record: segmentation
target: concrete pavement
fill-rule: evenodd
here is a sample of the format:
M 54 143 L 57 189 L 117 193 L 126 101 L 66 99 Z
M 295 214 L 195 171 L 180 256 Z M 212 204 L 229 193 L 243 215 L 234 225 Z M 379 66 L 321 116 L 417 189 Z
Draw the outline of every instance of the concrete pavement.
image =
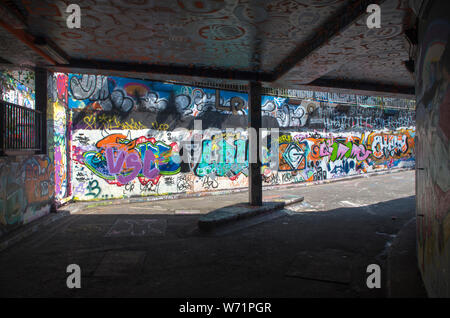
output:
M 401 256 L 410 256 L 390 263 L 388 258 L 395 254 L 391 248 L 400 231 L 415 216 L 414 171 L 408 171 L 314 186 L 269 190 L 264 192 L 265 200 L 272 201 L 288 196 L 304 196 L 305 201 L 276 212 L 233 224 L 213 233 L 205 234 L 198 231 L 197 222 L 200 217 L 211 210 L 247 201 L 248 193 L 242 193 L 176 200 L 121 204 L 118 202 L 106 205 L 80 203 L 70 207 L 71 214 L 39 229 L 21 241 L 0 252 L 0 297 L 239 297 L 376 297 L 399 296 L 397 291 L 392 293 L 393 284 L 403 284 L 402 279 L 420 279 L 416 274 L 416 262 L 410 262 L 415 253 L 410 244 L 401 244 Z M 66 287 L 66 267 L 70 264 L 79 264 L 82 272 L 81 289 L 71 290 Z M 366 269 L 369 264 L 380 264 L 382 271 L 382 284 L 380 289 L 369 289 L 366 285 Z M 419 281 L 408 296 L 425 297 Z M 392 273 L 397 277 L 395 281 L 390 277 Z

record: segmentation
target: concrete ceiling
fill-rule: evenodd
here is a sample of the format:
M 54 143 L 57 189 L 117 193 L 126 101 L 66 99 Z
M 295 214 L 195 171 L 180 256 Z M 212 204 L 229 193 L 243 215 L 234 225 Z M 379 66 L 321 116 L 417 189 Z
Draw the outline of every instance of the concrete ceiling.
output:
M 414 23 L 413 13 L 406 0 L 366 1 L 334 0 L 280 0 L 276 1 L 246 0 L 138 0 L 134 1 L 114 0 L 51 1 L 41 0 L 0 0 L 0 63 L 5 66 L 47 67 L 57 71 L 98 73 L 158 80 L 172 80 L 187 83 L 225 83 L 246 84 L 248 80 L 261 80 L 264 86 L 297 89 L 311 89 L 402 97 L 412 97 L 414 93 L 414 79 L 403 64 L 408 58 L 409 47 L 403 32 Z M 381 29 L 368 29 L 366 7 L 372 3 L 379 3 L 381 7 Z M 80 29 L 68 29 L 66 7 L 72 3 L 80 4 L 82 15 Z M 57 61 L 40 45 L 44 41 L 69 62 Z

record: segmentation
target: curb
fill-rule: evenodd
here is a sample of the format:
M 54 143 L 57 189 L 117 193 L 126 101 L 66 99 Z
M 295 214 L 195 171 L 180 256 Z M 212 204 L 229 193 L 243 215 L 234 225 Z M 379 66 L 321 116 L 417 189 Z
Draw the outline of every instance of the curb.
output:
M 77 204 L 79 205 L 73 213 L 75 213 L 84 208 L 90 208 L 100 206 L 104 206 L 116 204 L 142 203 L 162 200 L 166 200 L 196 198 L 208 196 L 225 195 L 244 192 L 248 191 L 248 187 L 242 187 L 240 188 L 223 190 L 207 191 L 195 193 L 186 193 L 170 194 L 152 195 L 141 197 L 118 198 L 110 200 L 73 201 L 67 202 L 68 206 Z M 326 184 L 362 178 L 368 178 L 374 176 L 397 173 L 416 170 L 413 168 L 397 168 L 393 169 L 388 169 L 362 174 L 354 175 L 332 179 L 304 182 L 291 184 L 273 185 L 267 185 L 263 186 L 263 191 L 267 190 L 286 189 Z
M 228 207 L 226 207 L 210 212 L 199 218 L 198 222 L 198 226 L 199 230 L 204 231 L 210 231 L 219 226 L 233 222 L 249 218 L 253 216 L 259 215 L 267 213 L 284 208 L 285 204 L 284 202 L 263 202 L 263 206 L 257 207 L 253 207 L 246 204 L 239 204 Z
M 284 208 L 289 205 L 295 204 L 303 201 L 305 197 L 298 197 L 293 199 L 276 201 L 263 202 L 263 206 L 259 207 L 252 207 L 245 203 L 243 203 L 215 210 L 200 217 L 198 221 L 198 228 L 202 231 L 210 231 L 222 225 L 228 224 L 232 222 L 237 222 L 241 220 L 246 219 L 263 214 L 271 213 Z
M 47 226 L 56 221 L 71 214 L 68 210 L 62 210 L 56 213 L 51 213 L 41 218 L 19 228 L 6 235 L 6 237 L 1 239 L 0 244 L 0 253 L 6 249 L 11 246 L 28 237 L 43 227 Z
M 288 200 L 287 199 L 284 203 L 284 206 L 287 206 L 292 205 L 297 203 L 302 202 L 304 201 L 304 197 L 299 197 L 294 199 Z

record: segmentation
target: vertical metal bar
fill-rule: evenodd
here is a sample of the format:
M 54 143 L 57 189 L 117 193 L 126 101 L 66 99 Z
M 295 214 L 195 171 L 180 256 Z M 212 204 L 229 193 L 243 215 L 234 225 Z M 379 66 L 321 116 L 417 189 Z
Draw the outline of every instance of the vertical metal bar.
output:
M 8 148 L 11 148 L 12 146 L 12 109 L 11 105 L 8 105 Z
M 6 136 L 5 132 L 6 122 L 5 111 L 5 107 L 6 107 L 4 103 L 0 102 L 0 155 L 4 155 L 5 145 L 5 136 Z
M 17 107 L 15 107 L 16 111 L 16 131 L 18 131 L 17 135 L 16 136 L 16 140 L 15 149 L 19 149 L 20 147 L 20 142 L 21 134 L 20 136 L 21 122 L 20 124 L 21 116 L 21 109 Z M 18 128 L 20 129 L 17 129 Z
M 19 141 L 19 148 L 27 148 L 26 137 L 26 119 L 27 111 L 24 109 L 20 108 L 19 110 L 21 113 L 21 121 L 20 125 L 22 134 L 21 135 Z
M 26 138 L 27 148 L 29 149 L 33 148 L 31 147 L 30 136 L 30 117 L 31 113 L 28 109 L 26 112 Z
M 39 129 L 39 122 L 38 118 L 39 114 L 35 112 L 33 116 L 34 119 L 32 136 L 33 140 L 33 144 L 35 149 L 39 148 L 40 149 L 38 133 Z
M 15 128 L 16 134 L 15 143 L 15 147 L 13 148 L 17 149 L 19 148 L 20 138 L 20 110 L 18 107 L 14 107 L 15 109 L 15 114 L 16 114 L 15 118 L 16 124 Z
M 27 131 L 28 131 L 27 134 L 28 146 L 31 150 L 32 149 L 34 148 L 32 144 L 31 134 L 31 130 L 32 124 L 31 126 L 32 121 L 32 117 L 33 113 L 31 110 L 28 110 Z
M 29 149 L 28 136 L 28 111 L 23 109 L 23 115 L 24 121 L 23 119 L 23 124 L 24 130 L 23 128 L 24 133 L 24 137 L 22 137 L 22 141 L 24 145 L 25 148 Z
M 29 129 L 29 119 L 30 113 L 27 109 L 26 111 L 26 119 L 25 124 L 26 138 L 25 136 L 26 141 L 26 145 L 28 149 L 32 148 L 30 146 Z
M 25 110 L 21 109 L 23 108 L 18 108 L 19 116 L 19 123 L 20 131 L 18 141 L 18 149 L 24 148 L 26 147 L 24 137 L 24 128 L 25 128 L 24 124 Z
M 13 116 L 13 109 L 12 105 L 8 108 L 10 108 L 10 125 L 9 129 L 10 139 L 10 144 L 9 146 L 12 150 L 13 146 L 13 142 L 14 138 L 13 131 L 14 120 Z
M 31 146 L 33 149 L 37 149 L 36 148 L 34 140 L 35 119 L 34 121 L 34 119 L 35 115 L 35 111 L 31 112 L 30 123 L 30 140 Z
M 40 115 L 39 113 L 35 113 L 35 123 L 34 128 L 35 126 L 34 136 L 35 148 L 37 148 L 41 149 L 40 138 L 40 137 L 39 133 L 41 128 L 40 127 Z
M 5 143 L 5 151 L 8 148 L 10 135 L 9 134 L 9 129 L 10 125 L 9 122 L 10 118 L 9 113 L 9 105 L 5 103 L 5 113 L 6 117 L 5 130 L 6 134 Z
M 248 99 L 249 101 L 248 122 L 249 132 L 248 134 L 249 142 L 249 203 L 253 206 L 262 206 L 262 187 L 261 164 L 261 158 L 259 158 L 260 146 L 261 146 L 260 137 L 260 130 L 262 125 L 261 112 L 261 83 L 251 81 L 249 84 L 249 95 Z
M 37 130 L 36 123 L 37 125 L 36 118 L 36 112 L 33 112 L 32 119 L 32 123 L 31 128 L 32 126 L 31 136 L 32 144 L 34 149 L 38 148 L 37 147 L 36 140 L 36 128 Z
M 24 109 L 20 109 L 22 114 L 21 117 L 22 136 L 21 136 L 19 144 L 19 148 L 28 148 L 27 142 L 26 131 L 27 126 L 26 125 L 26 121 L 27 111 Z
M 19 149 L 23 147 L 23 127 L 24 129 L 23 122 L 23 116 L 24 112 L 21 108 L 17 107 L 18 115 L 18 122 L 19 132 L 17 142 L 17 149 Z
M 6 109 L 7 121 L 6 127 L 7 135 L 7 144 L 5 145 L 5 149 L 8 149 L 10 144 L 10 126 L 11 128 L 10 119 L 10 107 L 7 103 L 6 105 Z
M 20 110 L 16 107 L 14 107 L 15 111 L 15 140 L 14 149 L 18 149 L 19 140 L 20 134 L 19 130 L 20 128 Z
M 17 142 L 18 136 L 17 132 L 18 124 L 18 114 L 17 107 L 13 107 L 14 111 L 14 140 L 13 149 L 17 149 Z
M 14 110 L 11 104 L 10 109 L 10 115 L 11 117 L 10 122 L 11 120 L 10 131 L 11 139 L 10 148 L 13 149 L 14 143 L 14 128 L 13 130 L 14 122 Z
M 31 149 L 30 134 L 30 117 L 31 113 L 28 109 L 27 111 L 26 120 L 26 135 L 27 145 L 28 149 Z

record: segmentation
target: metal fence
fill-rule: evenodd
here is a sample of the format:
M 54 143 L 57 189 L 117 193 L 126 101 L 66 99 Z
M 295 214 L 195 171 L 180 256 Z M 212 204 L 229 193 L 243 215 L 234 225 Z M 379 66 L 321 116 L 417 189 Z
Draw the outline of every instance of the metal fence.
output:
M 1 133 L 0 140 L 0 152 L 4 153 L 6 151 L 11 150 L 15 151 L 22 150 L 28 150 L 39 151 L 42 147 L 43 128 L 42 121 L 43 120 L 41 112 L 36 110 L 2 101 L 0 101 L 0 129 Z

